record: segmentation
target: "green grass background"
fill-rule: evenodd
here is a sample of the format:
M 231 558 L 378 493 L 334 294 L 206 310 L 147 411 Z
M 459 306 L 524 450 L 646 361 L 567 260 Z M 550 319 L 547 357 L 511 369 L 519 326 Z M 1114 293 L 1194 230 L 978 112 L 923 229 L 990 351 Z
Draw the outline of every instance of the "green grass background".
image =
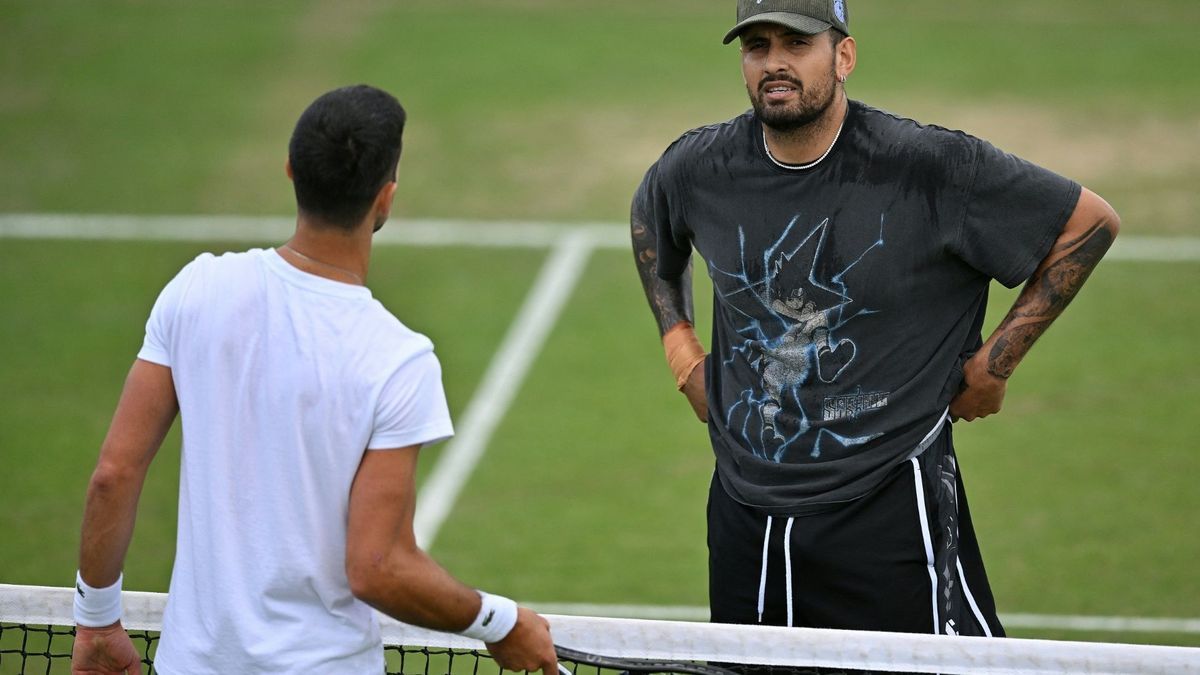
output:
M 746 107 L 736 50 L 718 43 L 734 12 L 725 0 L 517 0 L 308 2 L 0 0 L 0 212 L 288 215 L 292 197 L 282 169 L 291 124 L 310 99 L 335 86 L 363 80 L 396 92 L 410 113 L 397 210 L 402 217 L 621 222 L 641 173 L 681 130 L 730 117 Z M 955 428 L 971 503 L 1001 612 L 1173 617 L 1200 617 L 1200 494 L 1196 404 L 1200 399 L 1198 263 L 1105 262 L 1077 301 L 1021 366 L 1001 416 Z M 597 251 L 432 553 L 466 581 L 532 601 L 703 604 L 706 600 L 703 506 L 712 463 L 705 433 L 673 391 L 628 252 Z M 927 121 L 966 129 L 1084 182 L 1123 213 L 1125 235 L 1196 235 L 1200 201 L 1200 50 L 1195 39 L 1200 7 L 1194 0 L 1014 0 L 1009 3 L 860 0 L 849 3 L 860 63 L 848 86 L 852 97 Z M 245 247 L 234 243 L 189 244 L 0 239 L 0 582 L 63 585 L 72 577 L 84 487 L 149 309 L 161 284 L 198 251 Z M 386 305 L 439 345 L 452 409 L 460 415 L 546 255 L 542 251 L 384 247 L 374 255 L 370 285 Z M 165 590 L 173 549 L 178 440 L 172 434 L 151 472 L 125 574 L 132 589 Z M 1200 645 L 1200 635 L 1026 632 L 1030 635 Z M 1013 294 L 996 292 L 991 317 L 997 319 Z M 703 325 L 708 287 L 696 290 Z

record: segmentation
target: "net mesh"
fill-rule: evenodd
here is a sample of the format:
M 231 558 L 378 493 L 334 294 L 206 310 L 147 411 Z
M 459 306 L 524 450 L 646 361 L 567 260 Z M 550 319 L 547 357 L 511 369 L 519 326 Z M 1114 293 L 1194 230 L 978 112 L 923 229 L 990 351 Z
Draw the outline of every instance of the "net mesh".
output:
M 72 626 L 39 625 L 9 622 L 0 622 L 0 675 L 44 673 L 48 674 L 69 673 L 71 653 L 75 632 Z M 399 645 L 385 645 L 385 672 L 389 675 L 436 675 L 477 673 L 481 675 L 501 672 L 498 666 L 485 651 L 461 648 Z M 142 657 L 143 671 L 146 675 L 155 673 L 153 662 L 159 634 L 154 631 L 136 630 L 128 632 Z M 568 663 L 568 668 L 579 675 L 586 675 L 588 668 Z M 591 669 L 591 673 L 599 673 L 599 669 Z
M 626 659 L 718 664 L 741 673 L 950 673 L 975 674 L 1082 673 L 1200 673 L 1200 648 L 959 637 L 705 624 L 685 622 L 562 616 L 549 616 L 556 643 L 573 649 Z M 69 673 L 74 633 L 71 617 L 73 589 L 0 585 L 0 675 L 35 673 Z M 409 675 L 496 675 L 502 671 L 478 642 L 460 636 L 415 628 L 380 616 L 385 649 L 386 672 Z M 152 674 L 165 594 L 124 592 L 124 624 L 144 658 L 143 673 Z M 616 671 L 585 663 L 563 662 L 575 675 L 615 675 Z
M 0 674 L 69 673 L 72 646 L 75 632 L 73 627 L 0 622 Z M 499 675 L 504 672 L 485 650 L 478 649 L 385 644 L 385 675 Z M 856 675 L 870 671 L 808 667 L 758 666 L 743 664 L 723 663 L 719 664 L 739 675 Z M 154 631 L 127 631 L 142 657 L 143 673 L 151 675 L 157 672 L 154 667 L 154 657 L 159 634 Z M 575 675 L 617 675 L 623 671 L 617 668 L 604 668 L 590 664 L 560 659 L 560 664 Z M 632 662 L 639 660 L 627 655 Z
M 73 627 L 0 622 L 0 674 L 69 673 L 72 646 L 75 632 Z M 498 665 L 482 650 L 421 646 L 385 645 L 385 672 L 389 675 L 434 675 L 476 673 L 500 673 Z M 155 631 L 128 631 L 142 657 L 143 672 L 149 675 L 156 672 L 153 663 L 158 637 Z M 574 672 L 585 675 L 587 668 L 580 672 L 578 664 L 565 664 Z

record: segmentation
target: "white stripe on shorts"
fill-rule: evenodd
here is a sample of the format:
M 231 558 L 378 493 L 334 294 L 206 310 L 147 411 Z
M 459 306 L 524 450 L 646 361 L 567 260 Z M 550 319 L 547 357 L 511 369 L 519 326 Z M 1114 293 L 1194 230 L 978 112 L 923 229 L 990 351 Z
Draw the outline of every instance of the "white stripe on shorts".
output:
M 762 551 L 762 560 L 758 598 L 757 610 L 758 614 L 758 622 L 761 624 L 763 620 L 765 601 L 765 592 L 767 576 L 769 541 L 773 520 L 773 516 L 768 516 L 767 518 Z
M 937 599 L 937 579 L 930 530 L 930 525 L 927 512 L 920 466 L 918 460 L 914 457 L 909 460 L 913 468 L 914 482 L 921 532 L 926 554 L 927 566 L 931 584 L 931 605 L 933 620 L 933 634 L 941 634 L 939 629 L 940 623 Z
M 982 629 L 986 637 L 993 637 L 990 627 L 978 606 L 969 588 L 960 560 L 956 560 L 957 570 L 964 594 L 975 617 Z
M 789 517 L 787 523 L 785 530 L 784 542 L 785 564 L 786 597 L 787 607 L 787 626 L 791 627 L 794 625 L 793 614 L 792 564 L 791 560 L 790 539 L 794 518 Z

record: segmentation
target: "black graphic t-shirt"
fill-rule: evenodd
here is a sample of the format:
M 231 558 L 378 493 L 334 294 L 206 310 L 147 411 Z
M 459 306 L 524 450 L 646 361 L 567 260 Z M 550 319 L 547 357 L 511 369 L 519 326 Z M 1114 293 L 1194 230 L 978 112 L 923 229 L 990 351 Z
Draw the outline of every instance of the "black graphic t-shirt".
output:
M 827 157 L 811 169 L 798 170 L 777 165 L 766 152 L 761 125 L 753 113 L 683 134 L 649 170 L 634 198 L 634 214 L 658 233 L 658 275 L 669 280 L 683 274 L 693 249 L 703 258 L 714 287 L 711 354 L 706 365 L 711 435 L 721 482 L 733 498 L 776 514 L 800 514 L 859 497 L 877 484 L 889 469 L 921 449 L 941 423 L 949 402 L 961 384 L 961 364 L 978 346 L 990 279 L 1014 287 L 1028 278 L 1054 242 L 1077 202 L 1081 186 L 966 134 L 917 123 L 852 101 L 841 134 Z

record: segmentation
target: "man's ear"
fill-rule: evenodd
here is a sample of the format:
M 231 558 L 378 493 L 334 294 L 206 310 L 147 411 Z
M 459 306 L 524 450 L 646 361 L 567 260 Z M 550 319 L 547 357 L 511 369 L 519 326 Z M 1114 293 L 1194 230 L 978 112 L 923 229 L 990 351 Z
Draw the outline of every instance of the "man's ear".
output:
M 386 219 L 390 214 L 398 184 L 396 181 L 390 181 L 381 187 L 374 201 L 374 207 L 376 212 L 380 218 Z
M 289 179 L 294 181 L 294 173 L 290 163 L 290 156 L 285 162 L 285 170 L 286 174 Z
M 839 78 L 843 80 L 851 75 L 856 66 L 856 43 L 853 37 L 848 36 L 839 42 L 835 47 L 835 70 Z

